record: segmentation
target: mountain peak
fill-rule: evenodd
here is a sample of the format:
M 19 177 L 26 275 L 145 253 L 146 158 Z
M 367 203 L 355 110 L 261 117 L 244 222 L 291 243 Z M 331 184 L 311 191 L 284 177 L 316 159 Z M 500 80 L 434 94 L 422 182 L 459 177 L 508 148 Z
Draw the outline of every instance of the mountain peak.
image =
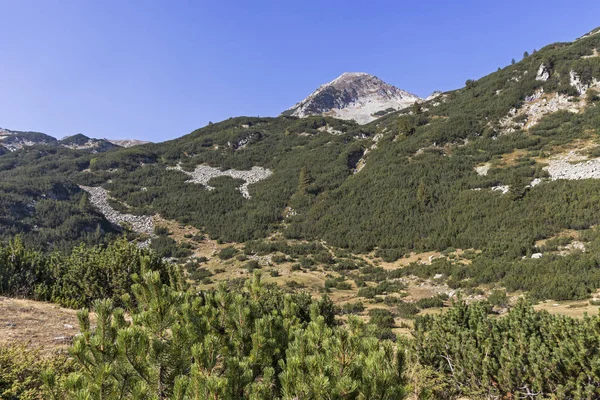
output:
M 373 121 L 383 114 L 408 107 L 415 102 L 421 100 L 418 96 L 388 84 L 375 76 L 364 72 L 346 72 L 330 82 L 320 86 L 315 92 L 282 114 L 303 117 L 311 115 L 323 115 L 348 120 L 354 120 L 360 124 L 364 124 Z

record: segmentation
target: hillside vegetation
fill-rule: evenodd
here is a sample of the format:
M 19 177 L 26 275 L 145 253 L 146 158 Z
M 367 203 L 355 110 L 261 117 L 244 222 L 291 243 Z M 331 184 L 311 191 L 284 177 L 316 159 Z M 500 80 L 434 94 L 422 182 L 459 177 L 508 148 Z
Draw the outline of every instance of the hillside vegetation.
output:
M 519 260 L 540 251 L 536 243 L 572 229 L 583 236 L 600 221 L 600 179 L 552 180 L 544 168 L 555 156 L 577 150 L 589 158 L 600 152 L 597 128 L 600 124 L 597 89 L 600 76 L 600 58 L 595 56 L 600 45 L 600 35 L 590 35 L 571 43 L 555 43 L 479 80 L 468 80 L 464 88 L 449 92 L 399 112 L 390 113 L 367 125 L 321 117 L 235 118 L 207 126 L 173 141 L 95 153 L 39 145 L 0 156 L 0 206 L 3 222 L 0 237 L 9 238 L 20 232 L 25 243 L 45 251 L 68 250 L 81 241 L 92 244 L 112 241 L 120 228 L 107 222 L 78 185 L 101 186 L 109 191 L 113 207 L 132 214 L 156 215 L 195 227 L 219 242 L 243 242 L 281 235 L 288 240 L 325 241 L 328 245 L 358 253 L 374 252 L 388 261 L 416 252 L 452 249 L 474 249 L 480 257 L 460 274 L 451 273 L 459 281 L 474 277 L 481 282 L 496 282 L 525 266 Z M 206 185 L 190 182 L 188 174 L 201 165 L 251 174 L 253 166 L 268 171 L 268 176 L 249 183 L 247 197 L 239 190 L 244 181 L 227 176 L 206 178 Z M 566 281 L 578 280 L 569 269 L 585 270 L 599 261 L 593 256 L 568 256 L 552 265 L 564 269 Z M 559 298 L 582 298 L 598 287 L 595 279 L 569 283 L 573 287 Z M 492 263 L 498 271 L 491 277 L 481 277 Z M 512 289 L 533 290 L 532 285 L 510 285 Z M 539 286 L 554 287 L 543 276 Z M 487 169 L 485 175 L 475 172 L 481 165 Z M 536 280 L 542 273 L 532 269 Z
M 119 299 L 119 308 L 111 298 L 91 300 L 94 324 L 87 309 L 79 311 L 80 331 L 69 350 L 69 360 L 62 354 L 40 359 L 35 350 L 18 344 L 0 347 L 0 397 L 22 399 L 141 399 L 308 399 L 402 399 L 410 392 L 422 399 L 449 399 L 465 396 L 472 398 L 597 398 L 600 394 L 600 377 L 597 370 L 600 317 L 577 319 L 535 311 L 523 300 L 506 315 L 498 318 L 487 301 L 468 305 L 459 299 L 445 314 L 417 318 L 412 339 L 393 342 L 377 334 L 390 323 L 384 311 L 372 312 L 369 325 L 354 317 L 343 320 L 336 316 L 330 298 L 313 299 L 304 293 L 286 294 L 275 286 L 265 284 L 257 272 L 241 286 L 227 287 L 224 283 L 214 290 L 200 291 L 190 290 L 181 278 L 165 284 L 159 272 L 144 269 L 132 276 L 133 284 Z M 135 250 L 124 246 L 99 252 L 102 257 L 124 256 Z M 139 253 L 134 259 L 142 262 L 147 256 Z M 87 283 L 101 283 L 96 276 Z

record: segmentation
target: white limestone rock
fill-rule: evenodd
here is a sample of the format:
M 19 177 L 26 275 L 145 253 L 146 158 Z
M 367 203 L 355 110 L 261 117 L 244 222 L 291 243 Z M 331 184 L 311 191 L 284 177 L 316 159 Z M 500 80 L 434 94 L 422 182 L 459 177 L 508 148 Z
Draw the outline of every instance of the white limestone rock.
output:
M 248 171 L 243 171 L 231 169 L 224 171 L 205 165 L 197 166 L 195 170 L 191 172 L 185 171 L 179 163 L 176 167 L 167 167 L 168 170 L 178 170 L 193 178 L 185 182 L 192 183 L 201 184 L 208 190 L 214 190 L 214 188 L 207 183 L 212 179 L 221 176 L 229 176 L 235 179 L 241 179 L 245 181 L 238 189 L 246 199 L 250 199 L 251 197 L 249 193 L 248 186 L 255 183 L 268 178 L 273 174 L 271 170 L 255 166 Z

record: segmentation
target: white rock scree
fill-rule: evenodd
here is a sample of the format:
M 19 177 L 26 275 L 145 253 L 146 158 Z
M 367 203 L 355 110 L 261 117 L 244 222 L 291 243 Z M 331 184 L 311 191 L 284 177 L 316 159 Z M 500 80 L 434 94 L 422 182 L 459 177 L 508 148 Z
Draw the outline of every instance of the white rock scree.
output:
M 80 186 L 81 189 L 90 194 L 90 203 L 100 211 L 105 217 L 111 223 L 122 227 L 125 224 L 129 225 L 133 231 L 143 234 L 153 235 L 154 224 L 152 217 L 146 216 L 141 216 L 129 214 L 124 214 L 112 208 L 108 202 L 109 195 L 107 190 L 101 187 L 94 187 Z
M 593 179 L 600 179 L 600 159 L 581 160 L 574 152 L 571 152 L 565 156 L 560 156 L 553 159 L 549 160 L 549 165 L 545 168 L 548 172 L 552 180 L 565 179 L 570 180 Z M 579 161 L 581 162 L 574 163 L 574 162 Z
M 185 171 L 179 163 L 176 167 L 167 167 L 168 170 L 178 170 L 193 178 L 185 182 L 192 183 L 202 184 L 207 190 L 214 190 L 215 188 L 207 184 L 212 179 L 221 176 L 228 176 L 237 179 L 241 179 L 245 181 L 245 183 L 238 187 L 244 198 L 251 198 L 248 188 L 249 185 L 265 179 L 272 175 L 272 170 L 254 166 L 249 171 L 244 171 L 231 169 L 224 171 L 222 171 L 216 168 L 204 165 L 197 166 L 195 170 L 191 172 Z

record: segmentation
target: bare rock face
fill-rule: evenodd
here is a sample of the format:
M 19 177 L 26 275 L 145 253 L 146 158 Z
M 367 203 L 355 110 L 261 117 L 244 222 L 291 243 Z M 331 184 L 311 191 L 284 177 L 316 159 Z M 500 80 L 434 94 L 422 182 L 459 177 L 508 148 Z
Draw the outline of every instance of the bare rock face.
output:
M 570 85 L 576 89 L 580 95 L 585 95 L 588 89 L 593 88 L 597 88 L 600 84 L 600 83 L 596 78 L 592 78 L 590 82 L 584 82 L 581 77 L 574 71 L 570 71 Z
M 365 124 L 378 118 L 377 113 L 399 110 L 405 108 L 422 99 L 413 94 L 388 84 L 376 77 L 366 73 L 345 73 L 334 80 L 320 87 L 305 99 L 283 113 L 283 115 L 302 117 L 313 115 L 323 115 L 348 120 L 354 120 L 360 124 Z

